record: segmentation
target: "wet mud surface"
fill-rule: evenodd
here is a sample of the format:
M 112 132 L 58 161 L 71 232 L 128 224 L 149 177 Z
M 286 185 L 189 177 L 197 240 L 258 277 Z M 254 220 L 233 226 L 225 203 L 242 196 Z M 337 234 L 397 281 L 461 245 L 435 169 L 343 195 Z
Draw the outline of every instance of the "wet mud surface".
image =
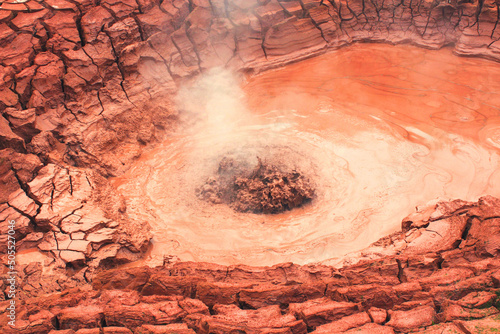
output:
M 480 59 L 455 57 L 449 49 L 434 51 L 412 47 L 374 44 L 358 44 L 338 51 L 233 83 L 238 89 L 226 90 L 212 81 L 215 93 L 202 92 L 203 99 L 188 98 L 200 113 L 200 124 L 169 138 L 154 150 L 142 156 L 126 174 L 113 180 L 116 189 L 126 197 L 128 214 L 134 218 L 147 220 L 153 228 L 153 248 L 143 264 L 161 264 L 165 255 L 188 261 L 203 261 L 227 264 L 269 265 L 282 262 L 308 263 L 322 261 L 358 250 L 399 229 L 401 220 L 414 210 L 415 203 L 425 203 L 436 198 L 474 200 L 485 194 L 500 196 L 499 141 L 500 71 L 496 63 Z M 217 172 L 221 159 L 229 154 L 246 161 L 252 166 L 257 165 L 257 156 L 285 169 L 306 171 L 315 192 L 315 199 L 308 205 L 274 215 L 235 212 L 230 206 L 212 204 L 196 196 L 196 189 Z

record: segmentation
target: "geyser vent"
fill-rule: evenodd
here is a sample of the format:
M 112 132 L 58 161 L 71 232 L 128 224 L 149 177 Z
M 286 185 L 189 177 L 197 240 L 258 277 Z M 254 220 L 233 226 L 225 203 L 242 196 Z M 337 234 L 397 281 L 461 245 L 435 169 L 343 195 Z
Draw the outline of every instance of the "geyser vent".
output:
M 280 213 L 300 206 L 312 200 L 315 191 L 307 178 L 299 170 L 284 171 L 276 166 L 265 162 L 258 158 L 258 164 L 253 168 L 249 168 L 231 158 L 225 157 L 220 162 L 216 175 L 208 178 L 204 184 L 196 190 L 198 197 L 215 204 L 225 203 L 237 211 L 270 214 Z

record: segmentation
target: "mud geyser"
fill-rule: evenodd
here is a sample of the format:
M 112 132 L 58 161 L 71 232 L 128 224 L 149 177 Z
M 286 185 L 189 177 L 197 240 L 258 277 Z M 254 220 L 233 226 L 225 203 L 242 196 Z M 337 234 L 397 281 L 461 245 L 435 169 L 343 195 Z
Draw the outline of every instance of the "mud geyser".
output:
M 252 170 L 228 157 L 224 157 L 219 164 L 218 170 L 215 176 L 208 178 L 204 185 L 197 189 L 198 197 L 215 204 L 225 203 L 237 211 L 270 214 L 278 213 L 298 207 L 312 200 L 314 191 L 308 179 L 298 170 L 282 171 L 280 168 L 258 158 L 258 164 Z

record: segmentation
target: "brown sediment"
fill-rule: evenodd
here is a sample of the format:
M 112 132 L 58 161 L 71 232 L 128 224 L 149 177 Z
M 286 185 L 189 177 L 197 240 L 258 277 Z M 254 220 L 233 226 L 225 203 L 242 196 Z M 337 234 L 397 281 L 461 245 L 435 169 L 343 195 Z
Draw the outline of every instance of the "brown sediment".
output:
M 240 167 L 238 162 L 225 156 L 221 161 L 216 175 L 209 178 L 197 191 L 197 196 L 213 204 L 225 203 L 237 211 L 270 214 L 275 214 L 301 206 L 311 200 L 314 195 L 314 191 L 306 178 L 298 171 L 283 172 L 277 166 L 271 165 L 257 157 L 258 165 L 250 170 Z
M 386 332 L 490 332 L 498 328 L 498 200 L 484 195 L 500 196 L 498 63 L 478 59 L 451 57 L 448 47 L 435 52 L 409 47 L 365 44 L 337 50 L 357 42 L 385 42 L 439 49 L 450 45 L 455 54 L 499 60 L 500 8 L 496 1 L 327 1 L 109 0 L 97 1 L 49 0 L 0 1 L 0 249 L 6 254 L 8 221 L 14 221 L 19 252 L 17 328 L 7 328 L 7 294 L 0 294 L 1 330 L 28 333 L 88 329 L 79 333 L 228 333 L 293 333 L 345 331 Z M 314 184 L 316 202 L 263 220 L 248 213 L 239 216 L 186 197 L 206 176 L 205 169 L 235 147 L 194 145 L 194 149 L 214 152 L 196 168 L 183 152 L 192 152 L 194 143 L 216 144 L 220 136 L 192 137 L 190 132 L 174 131 L 179 120 L 193 115 L 178 110 L 173 98 L 179 89 L 217 65 L 250 75 L 244 89 L 252 122 L 235 145 L 247 155 L 268 152 L 290 171 L 297 167 L 318 179 L 330 182 Z M 231 264 L 270 265 L 285 261 L 300 263 L 323 261 L 324 265 L 276 265 L 268 268 L 194 263 L 168 263 L 174 258 Z M 149 249 L 147 263 L 164 263 L 163 268 L 137 268 L 107 272 L 101 271 L 141 259 Z M 469 201 L 434 201 L 403 222 L 404 233 L 392 234 L 411 208 L 439 196 Z M 8 288 L 6 259 L 2 257 L 2 292 Z M 325 53 L 329 54 L 271 72 L 264 71 Z M 188 171 L 200 172 L 198 180 L 177 178 Z M 372 247 L 345 257 L 349 251 L 359 251 L 379 239 Z M 335 270 L 333 264 L 344 264 L 344 269 Z

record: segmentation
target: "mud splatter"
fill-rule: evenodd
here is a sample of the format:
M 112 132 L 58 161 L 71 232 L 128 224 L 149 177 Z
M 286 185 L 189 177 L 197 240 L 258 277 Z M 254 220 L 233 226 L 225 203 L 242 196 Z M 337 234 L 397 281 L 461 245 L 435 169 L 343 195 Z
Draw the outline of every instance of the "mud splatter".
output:
M 270 214 L 274 214 L 293 209 L 311 201 L 314 195 L 314 191 L 309 182 L 299 170 L 283 171 L 278 167 L 267 163 L 258 158 L 258 165 L 251 169 L 242 168 L 238 162 L 225 156 L 221 161 L 216 175 L 209 178 L 202 187 L 197 189 L 197 196 L 214 204 L 226 203 L 236 211 Z

